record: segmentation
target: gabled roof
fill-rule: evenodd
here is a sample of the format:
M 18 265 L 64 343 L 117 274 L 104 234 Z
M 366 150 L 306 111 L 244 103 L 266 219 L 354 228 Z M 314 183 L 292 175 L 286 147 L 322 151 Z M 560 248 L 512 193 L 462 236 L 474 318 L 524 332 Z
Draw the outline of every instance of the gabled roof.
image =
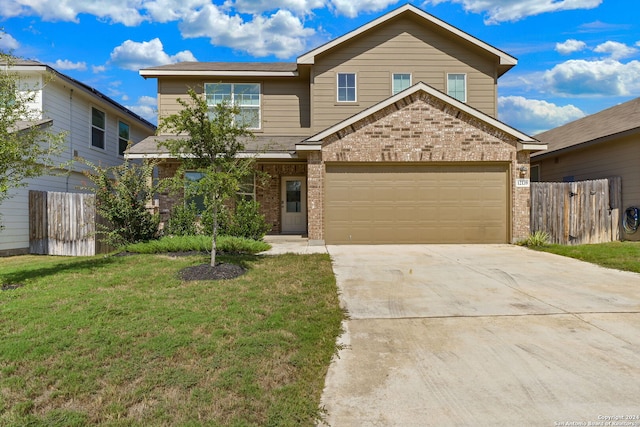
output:
M 640 133 L 640 97 L 604 110 L 553 129 L 536 135 L 539 140 L 548 143 L 549 150 L 541 155 L 557 154 L 558 151 L 579 148 L 585 144 L 601 143 L 630 133 Z
M 124 114 L 140 122 L 140 124 L 147 127 L 155 132 L 156 126 L 147 120 L 96 89 L 69 76 L 58 71 L 48 65 L 38 61 L 21 59 L 17 58 L 15 61 L 11 61 L 8 65 L 11 71 L 20 72 L 20 71 L 31 72 L 49 72 L 62 80 L 66 81 L 70 85 L 86 93 L 90 96 L 98 100 L 109 104 L 114 108 L 121 111 Z M 1 63 L 2 68 L 7 67 L 7 63 Z
M 370 30 L 404 13 L 409 13 L 419 17 L 432 24 L 437 26 L 466 41 L 483 49 L 489 53 L 499 58 L 499 75 L 501 75 L 517 64 L 517 59 L 498 49 L 447 23 L 424 11 L 410 4 L 406 4 L 342 36 L 332 40 L 325 44 L 304 54 L 297 58 L 297 64 L 314 64 L 317 56 Z
M 403 99 L 419 92 L 423 92 L 440 100 L 466 113 L 475 118 L 496 128 L 517 139 L 520 143 L 519 150 L 542 150 L 546 149 L 546 145 L 527 135 L 488 115 L 467 105 L 432 87 L 422 82 L 418 83 L 391 97 L 315 135 L 308 138 L 302 143 L 297 145 L 296 148 L 301 151 L 320 149 L 320 145 L 325 138 L 342 130 L 371 115 Z
M 177 76 L 223 76 L 227 75 L 238 76 L 262 76 L 266 77 L 273 76 L 293 77 L 298 75 L 297 64 L 290 62 L 180 62 L 178 63 L 146 68 L 139 71 L 140 75 L 144 77 Z

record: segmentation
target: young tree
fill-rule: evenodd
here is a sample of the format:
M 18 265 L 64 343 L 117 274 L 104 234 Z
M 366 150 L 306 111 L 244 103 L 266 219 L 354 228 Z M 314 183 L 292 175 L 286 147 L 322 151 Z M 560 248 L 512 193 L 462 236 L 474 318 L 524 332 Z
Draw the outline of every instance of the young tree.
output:
M 54 167 L 55 156 L 62 151 L 65 133 L 54 134 L 50 129 L 50 121 L 42 120 L 42 112 L 33 108 L 37 93 L 40 88 L 25 88 L 21 83 L 19 75 L 11 69 L 16 62 L 16 58 L 0 51 L 0 204 L 9 197 L 9 189 L 27 185 L 25 179 L 42 175 Z
M 206 205 L 211 208 L 213 219 L 211 266 L 215 268 L 216 246 L 216 239 L 218 231 L 218 215 L 224 202 L 238 190 L 241 178 L 252 172 L 253 158 L 238 158 L 237 154 L 244 149 L 242 139 L 254 135 L 237 118 L 241 111 L 235 106 L 223 102 L 210 107 L 204 97 L 197 94 L 193 89 L 189 89 L 187 101 L 179 98 L 177 101 L 182 107 L 181 111 L 161 119 L 158 130 L 174 133 L 176 138 L 162 142 L 172 155 L 182 160 L 181 168 L 176 176 L 178 184 L 184 186 L 184 181 L 180 179 L 186 170 L 196 170 L 203 174 L 203 178 L 192 183 L 185 189 L 204 196 Z

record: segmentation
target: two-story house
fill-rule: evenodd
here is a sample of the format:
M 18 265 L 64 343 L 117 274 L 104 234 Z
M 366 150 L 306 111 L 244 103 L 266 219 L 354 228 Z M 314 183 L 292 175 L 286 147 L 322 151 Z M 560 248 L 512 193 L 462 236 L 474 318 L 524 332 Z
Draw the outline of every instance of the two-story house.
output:
M 26 186 L 10 190 L 9 197 L 0 206 L 4 228 L 0 232 L 0 255 L 24 254 L 29 252 L 29 190 L 65 192 L 88 192 L 83 188 L 90 185 L 82 173 L 86 166 L 72 160 L 78 156 L 105 167 L 123 163 L 125 151 L 129 142 L 138 142 L 155 133 L 155 126 L 151 123 L 93 88 L 57 71 L 46 64 L 29 60 L 18 60 L 8 66 L 8 71 L 16 74 L 19 78 L 17 90 L 35 92 L 32 108 L 54 133 L 64 132 L 66 136 L 62 153 L 54 160 L 55 164 L 64 164 L 67 169 L 55 171 L 50 175 L 29 179 Z
M 258 157 L 257 167 L 271 176 L 269 185 L 254 188 L 253 194 L 276 233 L 308 233 L 309 243 L 508 243 L 529 235 L 529 190 L 527 183 L 530 151 L 545 149 L 545 145 L 497 120 L 497 80 L 518 62 L 515 58 L 413 6 L 408 4 L 298 57 L 293 63 L 227 63 L 207 62 L 181 63 L 142 69 L 140 75 L 158 80 L 158 102 L 160 118 L 178 111 L 177 98 L 186 99 L 188 87 L 200 92 L 213 105 L 223 99 L 230 99 L 243 110 L 238 120 L 244 120 L 257 136 L 246 147 Z M 178 162 L 157 144 L 172 135 L 158 135 L 133 146 L 127 154 L 133 158 L 163 158 L 160 176 L 174 175 Z M 160 197 L 161 214 L 166 215 L 174 201 L 168 194 Z

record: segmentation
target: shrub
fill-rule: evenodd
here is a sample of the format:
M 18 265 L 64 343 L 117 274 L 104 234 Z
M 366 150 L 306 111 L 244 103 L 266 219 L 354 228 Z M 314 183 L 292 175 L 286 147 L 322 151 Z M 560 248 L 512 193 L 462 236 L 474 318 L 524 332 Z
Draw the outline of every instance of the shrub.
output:
M 230 236 L 239 237 L 255 240 L 261 240 L 265 235 L 271 229 L 271 225 L 266 223 L 265 218 L 260 212 L 260 206 L 257 201 L 247 200 L 240 200 L 236 205 L 235 211 L 228 226 L 227 230 L 223 231 L 222 233 Z
M 164 231 L 164 235 L 171 236 L 191 236 L 199 234 L 198 231 L 198 214 L 196 205 L 193 202 L 188 204 L 179 204 L 174 207 L 171 212 L 170 217 L 165 226 Z
M 84 172 L 85 176 L 91 180 L 95 187 L 88 187 L 96 193 L 96 206 L 98 213 L 108 224 L 97 224 L 97 233 L 103 236 L 105 242 L 115 247 L 127 244 L 152 240 L 158 237 L 159 216 L 150 212 L 147 208 L 159 186 L 148 184 L 151 180 L 155 163 L 147 163 L 139 164 L 126 161 L 120 165 L 105 168 L 82 159 L 90 168 Z
M 539 247 L 548 246 L 550 237 L 548 233 L 543 231 L 539 230 L 529 235 L 525 240 L 523 240 L 518 242 L 518 245 L 532 247 Z

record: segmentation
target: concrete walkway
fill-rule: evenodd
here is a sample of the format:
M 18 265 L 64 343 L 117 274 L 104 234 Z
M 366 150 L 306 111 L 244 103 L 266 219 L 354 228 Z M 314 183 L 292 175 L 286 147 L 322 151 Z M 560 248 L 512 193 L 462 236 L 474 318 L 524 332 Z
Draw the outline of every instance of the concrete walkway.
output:
M 323 253 L 327 253 L 327 249 L 324 245 L 310 246 L 307 238 L 300 235 L 266 235 L 263 240 L 273 246 L 270 250 L 260 253 L 262 254 L 271 255 L 275 255 L 289 253 L 300 254 Z
M 345 346 L 330 366 L 321 403 L 328 412 L 326 423 L 332 426 L 521 426 L 600 425 L 624 421 L 640 427 L 640 420 L 617 417 L 640 417 L 640 275 L 606 269 L 567 258 L 506 245 L 407 245 L 399 246 L 328 246 L 343 303 L 350 314 L 341 341 Z

